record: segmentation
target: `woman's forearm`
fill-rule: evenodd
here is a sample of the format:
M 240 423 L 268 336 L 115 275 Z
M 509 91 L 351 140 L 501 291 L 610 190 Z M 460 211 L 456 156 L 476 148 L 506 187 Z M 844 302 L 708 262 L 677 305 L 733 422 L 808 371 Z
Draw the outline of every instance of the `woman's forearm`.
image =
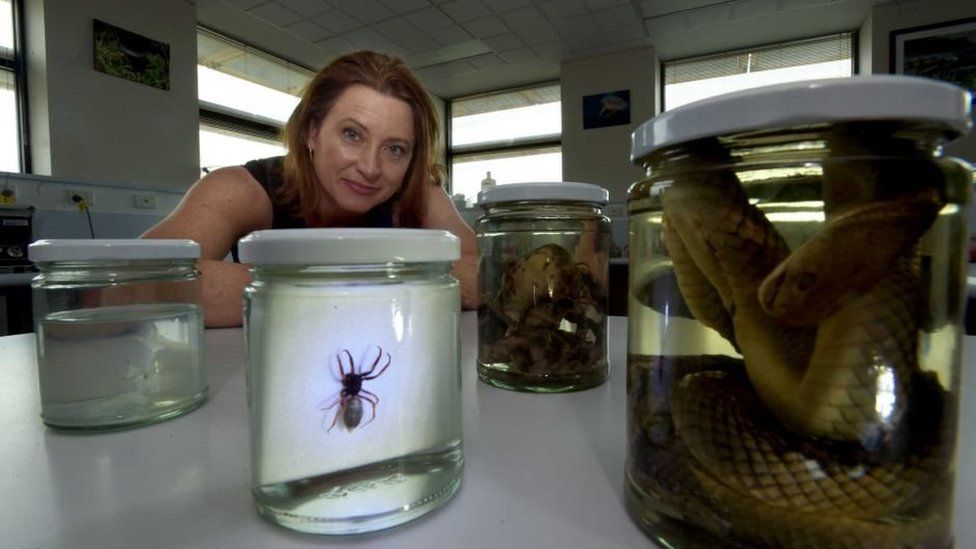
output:
M 243 317 L 242 302 L 244 289 L 251 279 L 246 265 L 217 260 L 201 259 L 198 263 L 198 267 L 201 272 L 203 302 L 205 313 L 205 325 L 209 328 L 241 326 Z
M 460 283 L 460 293 L 462 309 L 468 310 L 477 309 L 479 305 L 478 286 L 478 257 L 474 255 L 466 254 L 454 263 L 451 273 Z

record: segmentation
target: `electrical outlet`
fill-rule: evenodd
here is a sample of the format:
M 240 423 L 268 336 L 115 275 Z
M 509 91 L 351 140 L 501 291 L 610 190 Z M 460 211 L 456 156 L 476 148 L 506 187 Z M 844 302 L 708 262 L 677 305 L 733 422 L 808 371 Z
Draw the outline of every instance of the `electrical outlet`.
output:
M 86 202 L 89 208 L 95 205 L 94 198 L 95 200 L 94 192 L 90 190 L 72 189 L 67 189 L 65 193 L 66 204 L 73 206 L 77 206 L 77 202 L 75 202 L 74 197 L 76 195 L 81 196 Z
M 134 194 L 134 204 L 135 208 L 140 209 L 155 209 L 156 205 L 156 197 L 152 195 L 148 194 Z

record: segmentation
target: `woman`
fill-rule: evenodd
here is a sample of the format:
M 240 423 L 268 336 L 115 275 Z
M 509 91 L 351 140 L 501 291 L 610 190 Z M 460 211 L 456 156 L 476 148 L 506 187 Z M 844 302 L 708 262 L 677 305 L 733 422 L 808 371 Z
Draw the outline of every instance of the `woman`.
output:
M 441 185 L 441 171 L 434 158 L 438 133 L 437 116 L 429 97 L 402 61 L 376 52 L 362 51 L 338 58 L 315 76 L 286 125 L 284 138 L 287 156 L 253 161 L 241 166 L 222 168 L 207 174 L 190 189 L 177 208 L 165 220 L 145 233 L 142 238 L 190 238 L 200 243 L 205 322 L 208 327 L 236 326 L 242 323 L 241 295 L 250 278 L 247 266 L 222 260 L 236 247 L 237 239 L 260 229 L 304 227 L 414 227 L 449 230 L 461 239 L 461 259 L 455 263 L 451 273 L 460 281 L 462 307 L 476 308 L 477 250 L 473 231 L 466 225 Z

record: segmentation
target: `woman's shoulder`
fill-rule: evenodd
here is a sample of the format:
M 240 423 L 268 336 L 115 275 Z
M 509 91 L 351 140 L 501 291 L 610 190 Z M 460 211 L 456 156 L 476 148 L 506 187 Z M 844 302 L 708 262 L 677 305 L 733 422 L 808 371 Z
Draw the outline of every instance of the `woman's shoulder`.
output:
M 271 204 L 260 187 L 240 165 L 212 170 L 192 186 L 174 211 L 161 224 L 157 234 L 181 235 L 202 242 L 208 242 L 212 248 L 225 251 L 218 252 L 216 257 L 222 257 L 237 238 L 252 231 L 270 227 L 272 214 Z
M 219 209 L 239 210 L 242 205 L 248 205 L 247 210 L 253 210 L 255 205 L 259 211 L 271 210 L 271 203 L 266 193 L 262 189 L 262 185 L 242 166 L 229 166 L 213 170 L 196 183 L 190 190 L 187 198 L 194 202 L 202 202 Z
M 245 169 L 268 169 L 279 170 L 283 168 L 285 156 L 281 155 L 277 156 L 268 157 L 250 160 L 243 165 Z
M 276 156 L 252 160 L 245 163 L 243 167 L 253 178 L 265 188 L 272 187 L 279 187 L 283 179 L 284 156 Z

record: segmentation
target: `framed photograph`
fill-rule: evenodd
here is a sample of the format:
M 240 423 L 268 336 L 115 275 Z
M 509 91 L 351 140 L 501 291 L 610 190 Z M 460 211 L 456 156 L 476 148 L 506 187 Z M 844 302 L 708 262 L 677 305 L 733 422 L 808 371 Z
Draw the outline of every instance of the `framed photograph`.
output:
M 976 17 L 934 25 L 898 30 L 891 33 L 890 56 L 892 73 L 921 76 L 946 81 L 976 92 Z
M 586 96 L 583 97 L 583 129 L 589 129 L 628 124 L 630 123 L 630 111 L 629 90 L 616 91 Z
M 94 35 L 94 54 L 93 67 L 97 71 L 164 90 L 170 90 L 169 69 L 170 58 L 169 45 L 94 19 L 93 27 Z

